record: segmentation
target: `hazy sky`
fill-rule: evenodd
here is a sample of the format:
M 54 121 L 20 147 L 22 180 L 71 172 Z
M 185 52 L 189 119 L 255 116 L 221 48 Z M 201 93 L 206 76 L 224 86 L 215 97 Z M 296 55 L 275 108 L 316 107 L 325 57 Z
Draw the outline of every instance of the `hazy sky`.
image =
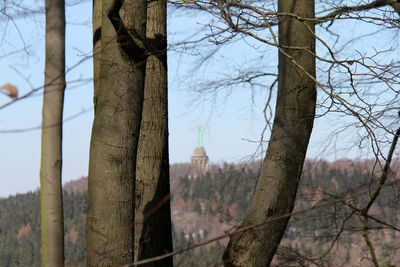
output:
M 272 80 L 265 79 L 266 88 L 251 88 L 247 86 L 234 87 L 215 94 L 209 93 L 202 96 L 194 92 L 199 82 L 205 82 L 248 69 L 262 68 L 273 73 L 276 69 L 277 52 L 252 43 L 239 41 L 216 53 L 211 60 L 201 65 L 196 56 L 172 45 L 176 42 L 186 39 L 202 26 L 200 17 L 194 18 L 189 14 L 176 16 L 171 12 L 168 25 L 170 50 L 168 55 L 169 73 L 169 96 L 170 162 L 187 162 L 197 143 L 197 133 L 199 125 L 204 130 L 204 145 L 211 162 L 236 162 L 247 158 L 257 152 L 260 159 L 259 143 L 265 123 L 263 112 L 267 88 Z M 83 111 L 86 113 L 65 123 L 63 141 L 63 182 L 87 176 L 90 135 L 93 117 L 92 106 L 93 87 L 91 82 L 84 82 L 92 77 L 91 42 L 91 1 L 85 1 L 79 5 L 67 7 L 67 67 L 72 68 L 67 74 L 67 84 L 64 119 Z M 5 130 L 30 128 L 41 125 L 41 117 L 42 95 L 40 90 L 33 96 L 0 110 L 0 197 L 35 189 L 39 186 L 40 152 L 40 139 L 41 133 L 39 129 L 20 133 L 4 133 Z M 35 88 L 40 88 L 43 83 L 44 63 L 44 15 L 6 23 L 5 17 L 0 17 L 0 33 L 2 37 L 0 45 L 0 85 L 11 83 L 19 87 L 20 96 Z M 356 158 L 361 156 L 360 152 L 349 152 L 348 148 L 354 146 L 357 142 L 343 137 L 335 146 L 328 146 L 330 133 L 341 119 L 332 116 L 316 120 L 308 155 L 311 158 L 325 158 L 331 160 L 344 157 Z M 20 49 L 27 45 L 26 50 L 16 54 L 5 56 L 11 51 Z M 10 100 L 0 93 L 0 106 Z M 213 46 L 198 48 L 201 53 L 206 54 Z M 347 148 L 343 153 L 341 148 Z

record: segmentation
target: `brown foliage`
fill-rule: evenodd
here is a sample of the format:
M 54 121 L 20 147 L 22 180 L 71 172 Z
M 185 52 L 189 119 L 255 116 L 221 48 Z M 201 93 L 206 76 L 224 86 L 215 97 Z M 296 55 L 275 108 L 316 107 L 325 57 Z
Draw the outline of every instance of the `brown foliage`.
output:
M 17 237 L 18 239 L 26 235 L 28 236 L 32 233 L 32 229 L 29 223 L 27 224 L 23 224 L 20 228 L 18 232 Z
M 8 83 L 4 84 L 4 85 L 0 87 L 0 89 L 3 89 L 9 97 L 13 98 L 17 98 L 18 96 L 18 88 L 15 86 L 9 83 Z

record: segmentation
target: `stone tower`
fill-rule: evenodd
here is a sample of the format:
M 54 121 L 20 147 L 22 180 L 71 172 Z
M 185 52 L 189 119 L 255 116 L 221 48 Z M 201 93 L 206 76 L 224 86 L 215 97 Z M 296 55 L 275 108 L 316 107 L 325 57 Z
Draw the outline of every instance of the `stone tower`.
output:
M 193 153 L 191 157 L 191 168 L 189 178 L 195 178 L 199 176 L 203 175 L 208 171 L 209 167 L 209 160 L 205 150 L 203 146 L 203 134 L 200 128 L 199 127 L 198 140 L 198 144 Z

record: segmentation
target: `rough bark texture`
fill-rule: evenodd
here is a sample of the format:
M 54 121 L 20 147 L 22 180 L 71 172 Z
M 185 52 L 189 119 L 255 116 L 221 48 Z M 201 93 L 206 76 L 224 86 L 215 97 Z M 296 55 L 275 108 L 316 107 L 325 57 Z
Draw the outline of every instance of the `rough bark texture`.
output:
M 98 83 L 100 76 L 100 66 L 101 44 L 101 34 L 102 12 L 102 0 L 93 0 L 92 20 L 93 28 L 93 82 L 94 88 L 98 88 Z M 94 99 L 94 105 L 95 103 L 95 97 Z
M 274 123 L 269 144 L 253 200 L 250 205 L 245 219 L 240 228 L 267 222 L 261 226 L 232 235 L 224 256 L 224 266 L 269 266 L 283 235 L 290 217 L 285 215 L 290 214 L 294 205 L 298 183 L 301 174 L 315 115 L 316 95 L 316 84 L 305 72 L 295 65 L 295 62 L 305 69 L 311 76 L 315 77 L 315 57 L 306 51 L 285 48 L 283 46 L 302 47 L 315 53 L 315 39 L 310 29 L 314 30 L 313 22 L 303 22 L 288 16 L 284 16 L 280 18 L 279 31 L 279 41 L 284 54 L 280 50 L 279 59 L 278 93 Z M 279 12 L 296 14 L 302 17 L 314 18 L 314 0 L 279 0 Z M 305 23 L 310 27 L 305 27 Z
M 63 266 L 64 262 L 63 208 L 62 203 L 61 177 L 62 161 L 62 126 L 63 108 L 65 84 L 65 19 L 64 0 L 45 0 L 46 17 L 45 64 L 45 81 L 42 116 L 42 137 L 41 160 L 40 178 L 41 196 L 41 266 Z
M 102 0 L 101 5 L 101 23 L 95 20 L 95 25 L 102 28 L 93 30 L 100 33 L 101 50 L 98 57 L 94 56 L 95 76 L 96 74 L 96 64 L 99 68 L 98 73 L 99 77 L 95 83 L 94 94 L 95 115 L 93 124 L 90 151 L 88 187 L 88 211 L 86 228 L 87 246 L 87 266 L 118 266 L 133 261 L 134 253 L 133 249 L 134 235 L 133 231 L 134 221 L 134 197 L 136 156 L 142 109 L 145 68 L 145 51 L 143 45 L 143 41 L 145 37 L 146 13 L 146 0 Z
M 172 251 L 171 221 L 169 191 L 170 187 L 169 182 L 168 133 L 167 73 L 166 54 L 167 45 L 166 38 L 166 0 L 156 0 L 148 3 L 147 12 L 147 18 L 146 35 L 150 53 L 147 59 L 143 109 L 137 159 L 136 174 L 135 227 L 135 260 L 145 259 L 164 254 Z M 145 266 L 172 266 L 172 257 L 149 264 Z

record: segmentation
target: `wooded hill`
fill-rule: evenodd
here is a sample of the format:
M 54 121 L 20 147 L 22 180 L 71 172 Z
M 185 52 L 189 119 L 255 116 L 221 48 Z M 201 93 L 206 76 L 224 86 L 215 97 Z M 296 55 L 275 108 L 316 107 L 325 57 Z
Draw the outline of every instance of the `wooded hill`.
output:
M 294 212 L 273 264 L 281 266 L 349 266 L 369 266 L 369 250 L 361 234 L 362 217 L 355 213 L 350 217 L 352 210 L 348 204 L 358 207 L 367 202 L 370 196 L 370 192 L 377 184 L 372 182 L 379 176 L 379 167 L 375 166 L 375 176 L 371 175 L 374 165 L 373 161 L 361 162 L 344 160 L 330 163 L 324 161 L 316 162 L 306 161 Z M 237 226 L 243 218 L 257 182 L 260 162 L 237 165 L 233 164 L 213 165 L 205 176 L 194 179 L 188 179 L 190 165 L 186 163 L 171 165 L 172 206 L 174 249 L 178 250 L 223 234 Z M 0 266 L 40 266 L 40 192 L 36 191 L 0 199 Z M 370 238 L 378 258 L 384 264 L 400 265 L 400 233 L 390 228 L 398 226 L 400 221 L 399 198 L 399 181 L 393 173 L 377 200 L 372 206 L 369 215 L 377 220 L 370 220 Z M 70 266 L 84 266 L 86 198 L 86 178 L 64 184 L 65 257 Z M 227 239 L 222 239 L 196 249 L 187 251 L 175 257 L 175 266 L 220 266 L 221 258 Z M 337 242 L 332 245 L 336 238 Z

